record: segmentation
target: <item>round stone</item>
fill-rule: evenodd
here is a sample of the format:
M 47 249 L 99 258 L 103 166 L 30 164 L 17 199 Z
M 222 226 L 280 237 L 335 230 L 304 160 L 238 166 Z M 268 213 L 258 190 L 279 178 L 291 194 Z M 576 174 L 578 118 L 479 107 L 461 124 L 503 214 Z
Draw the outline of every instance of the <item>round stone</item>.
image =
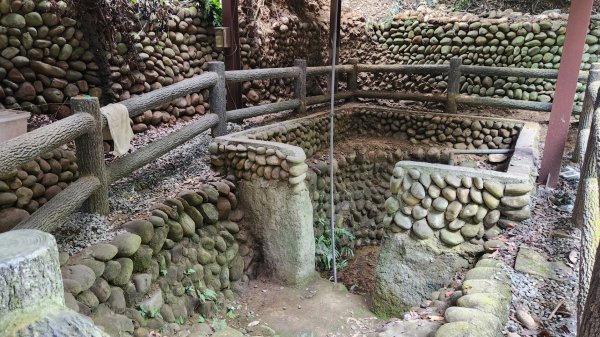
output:
M 493 210 L 489 212 L 486 215 L 483 220 L 485 226 L 488 227 L 494 226 L 499 220 L 501 214 L 499 210 Z
M 480 230 L 483 229 L 483 225 L 481 223 L 479 224 L 465 224 L 461 229 L 461 233 L 465 238 L 469 239 L 477 236 L 478 235 Z
M 433 201 L 432 205 L 435 210 L 442 212 L 444 212 L 448 206 L 449 203 L 445 198 L 439 197 Z
M 461 211 L 463 206 L 460 202 L 456 201 L 452 201 L 448 206 L 445 213 L 445 218 L 447 221 L 451 221 L 457 218 Z
M 469 218 L 473 216 L 477 213 L 479 207 L 475 204 L 467 204 L 462 210 L 461 215 L 460 213 L 461 218 Z
M 462 220 L 460 219 L 456 219 L 454 220 L 448 224 L 448 228 L 453 231 L 455 231 L 461 229 L 465 224 L 466 223 Z
M 417 238 L 422 239 L 427 239 L 433 237 L 434 233 L 430 226 L 428 224 L 426 220 L 422 219 L 422 220 L 417 221 L 413 224 L 412 229 L 412 231 Z
M 412 226 L 412 220 L 409 216 L 405 215 L 401 212 L 397 212 L 394 217 L 394 222 L 396 225 L 404 230 L 409 230 Z
M 419 205 L 416 206 L 412 208 L 412 215 L 414 219 L 418 220 L 422 219 L 426 217 L 428 213 L 426 209 L 425 209 Z
M 427 215 L 427 221 L 430 227 L 434 229 L 441 229 L 445 227 L 444 214 L 444 212 L 432 211 L 430 211 Z
M 425 198 L 426 194 L 425 189 L 421 183 L 417 181 L 412 184 L 410 191 L 413 196 L 418 199 L 422 199 Z
M 450 246 L 456 246 L 464 242 L 465 240 L 463 236 L 461 235 L 460 231 L 451 231 L 445 228 L 440 231 L 440 240 L 444 243 Z
M 457 195 L 456 194 L 456 190 L 450 187 L 445 187 L 442 191 L 442 196 L 447 200 L 451 202 L 456 200 Z

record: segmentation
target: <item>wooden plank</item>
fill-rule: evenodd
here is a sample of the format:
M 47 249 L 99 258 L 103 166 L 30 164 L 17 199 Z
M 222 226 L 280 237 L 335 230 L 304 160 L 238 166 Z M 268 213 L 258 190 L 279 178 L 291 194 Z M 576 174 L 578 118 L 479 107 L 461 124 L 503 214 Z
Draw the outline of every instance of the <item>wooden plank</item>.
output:
M 37 157 L 42 154 L 53 150 L 59 146 L 72 141 L 95 128 L 95 120 L 90 114 L 80 113 L 71 116 L 9 140 L 0 145 L 0 177 L 4 176 L 22 164 Z
M 51 232 L 63 222 L 95 192 L 100 185 L 98 178 L 91 176 L 85 176 L 79 178 L 32 214 L 27 220 L 17 225 L 14 229 L 34 229 L 47 232 Z
M 287 110 L 293 110 L 300 106 L 301 104 L 300 100 L 296 99 L 286 101 L 250 107 L 227 112 L 227 121 L 239 121 L 244 119 L 268 114 L 275 113 Z
M 447 102 L 447 97 L 443 94 L 427 94 L 407 92 L 376 91 L 374 90 L 358 90 L 354 95 L 359 98 L 384 99 L 411 100 L 416 101 Z
M 306 98 L 306 104 L 307 106 L 319 104 L 322 104 L 330 101 L 331 97 L 330 95 L 326 94 L 327 95 L 311 96 Z M 354 97 L 353 93 L 348 91 L 343 91 L 345 92 L 339 92 L 335 94 L 335 99 L 336 101 L 348 99 Z
M 507 99 L 494 98 L 464 95 L 460 95 L 456 97 L 457 104 L 458 103 L 469 105 L 476 105 L 495 107 L 499 108 L 518 109 L 549 112 L 552 108 L 552 103 L 528 101 L 521 100 Z
M 118 103 L 125 105 L 127 108 L 131 118 L 135 117 L 141 114 L 145 111 L 152 109 L 171 101 L 177 98 L 185 96 L 189 94 L 195 93 L 212 86 L 216 84 L 218 79 L 217 73 L 207 72 L 200 75 L 195 76 L 176 83 L 126 100 Z
M 448 64 L 442 65 L 404 65 L 400 64 L 386 65 L 373 65 L 359 64 L 357 67 L 359 72 L 384 73 L 390 73 L 413 74 L 429 74 L 433 75 L 442 74 L 448 74 L 450 68 Z
M 226 80 L 230 82 L 239 82 L 268 79 L 290 77 L 295 78 L 300 75 L 300 69 L 296 67 L 287 67 L 285 68 L 276 68 L 256 69 L 244 70 L 226 71 L 225 76 Z
M 327 75 L 331 73 L 331 66 L 317 66 L 313 67 L 308 67 L 307 70 L 307 76 L 312 76 Z M 355 66 L 351 65 L 336 65 L 336 74 L 343 73 L 348 73 L 353 71 Z
M 108 182 L 112 183 L 130 174 L 140 168 L 162 156 L 175 148 L 188 141 L 205 131 L 217 125 L 219 119 L 216 114 L 207 114 L 199 120 L 176 131 L 171 133 L 164 137 L 147 145 L 128 155 L 115 159 L 108 167 Z

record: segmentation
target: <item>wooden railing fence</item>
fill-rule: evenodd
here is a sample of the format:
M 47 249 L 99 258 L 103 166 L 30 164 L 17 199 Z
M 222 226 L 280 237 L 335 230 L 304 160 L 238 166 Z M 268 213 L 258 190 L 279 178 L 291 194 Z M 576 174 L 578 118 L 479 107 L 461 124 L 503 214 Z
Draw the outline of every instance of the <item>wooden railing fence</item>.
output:
M 331 96 L 325 95 L 307 97 L 307 77 L 325 75 L 331 73 L 331 66 L 307 67 L 305 60 L 297 60 L 293 67 L 231 71 L 225 71 L 223 62 L 209 62 L 208 72 L 163 88 L 119 102 L 127 107 L 131 118 L 178 98 L 205 89 L 209 89 L 210 113 L 199 120 L 106 165 L 103 158 L 102 131 L 107 125 L 100 111 L 113 108 L 109 105 L 101 108 L 96 98 L 83 97 L 73 98 L 71 104 L 74 115 L 10 140 L 0 145 L 0 177 L 5 176 L 22 164 L 63 144 L 75 141 L 81 177 L 35 212 L 29 219 L 17 225 L 16 229 L 37 229 L 50 231 L 80 206 L 85 212 L 104 214 L 108 213 L 108 186 L 158 158 L 207 130 L 212 129 L 212 136 L 220 136 L 227 133 L 227 122 L 289 110 L 302 113 L 310 106 L 328 102 Z M 335 100 L 378 99 L 397 99 L 446 103 L 446 113 L 457 113 L 457 104 L 484 105 L 495 107 L 550 111 L 552 103 L 534 102 L 506 99 L 476 97 L 459 94 L 461 75 L 474 74 L 478 75 L 528 77 L 557 79 L 558 70 L 548 70 L 512 68 L 501 68 L 462 65 L 459 57 L 444 65 L 375 65 L 359 64 L 354 58 L 346 65 L 335 65 L 335 72 L 347 74 L 347 89 L 335 93 Z M 234 110 L 226 111 L 226 82 L 239 82 L 275 78 L 294 78 L 294 98 L 284 101 Z M 429 94 L 358 89 L 358 74 L 363 72 L 380 73 L 448 75 L 448 89 L 446 94 Z M 581 79 L 585 79 L 588 75 L 582 72 Z

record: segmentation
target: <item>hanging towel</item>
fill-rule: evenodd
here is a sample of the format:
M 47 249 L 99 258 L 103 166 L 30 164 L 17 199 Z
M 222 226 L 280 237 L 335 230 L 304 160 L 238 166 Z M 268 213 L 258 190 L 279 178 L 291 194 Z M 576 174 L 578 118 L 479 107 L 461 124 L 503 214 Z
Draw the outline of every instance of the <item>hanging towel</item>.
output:
M 109 135 L 104 129 L 104 136 L 106 140 L 107 138 L 114 140 L 114 149 L 113 154 L 116 156 L 121 156 L 127 153 L 131 147 L 131 141 L 134 135 L 130 123 L 129 113 L 128 112 L 127 107 L 119 103 L 118 103 L 108 105 L 102 109 L 102 113 L 107 119 Z

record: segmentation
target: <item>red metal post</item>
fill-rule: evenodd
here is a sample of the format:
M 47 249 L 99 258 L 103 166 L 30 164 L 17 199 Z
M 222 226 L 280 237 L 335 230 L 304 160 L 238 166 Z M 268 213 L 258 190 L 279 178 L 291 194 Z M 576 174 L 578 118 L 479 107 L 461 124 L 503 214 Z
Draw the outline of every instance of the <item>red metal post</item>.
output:
M 553 188 L 557 185 L 565 145 L 576 91 L 577 80 L 581 64 L 584 47 L 592 10 L 593 0 L 571 1 L 570 11 L 564 45 L 550 118 L 548 131 L 545 143 L 541 166 L 538 178 L 538 182 Z
M 239 0 L 222 0 L 223 18 L 223 25 L 226 27 L 230 27 L 230 46 L 232 47 L 224 49 L 225 61 L 225 70 L 241 70 L 241 60 L 239 36 L 238 4 Z M 226 84 L 227 90 L 227 110 L 234 110 L 242 107 L 241 90 L 241 83 L 233 83 L 231 82 Z

